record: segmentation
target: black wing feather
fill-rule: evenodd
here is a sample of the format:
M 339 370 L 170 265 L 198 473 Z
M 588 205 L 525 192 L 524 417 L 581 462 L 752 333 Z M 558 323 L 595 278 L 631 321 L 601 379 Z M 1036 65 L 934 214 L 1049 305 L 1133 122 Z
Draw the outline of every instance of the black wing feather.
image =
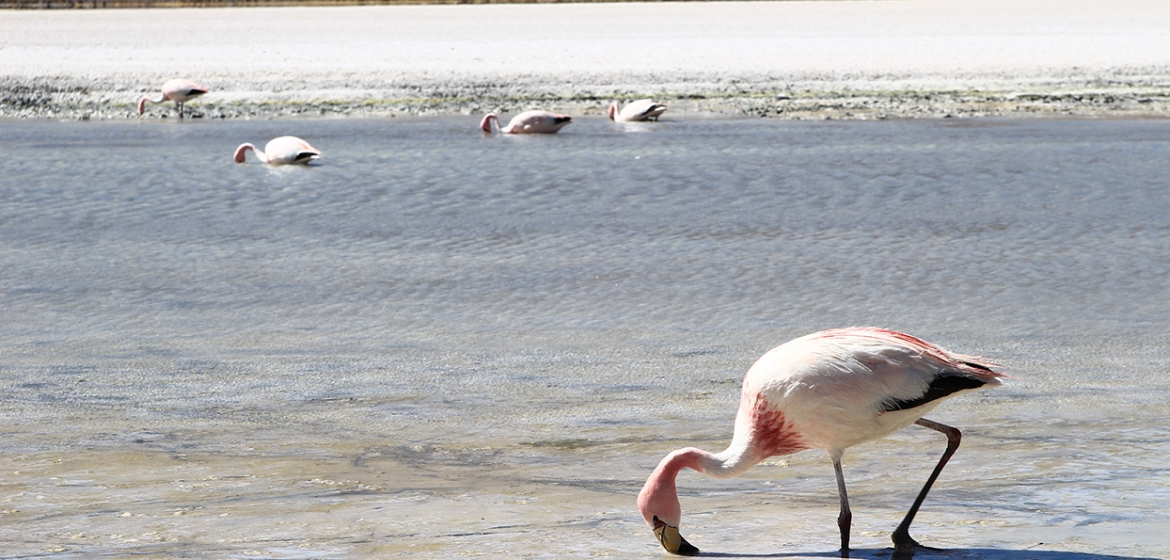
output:
M 947 371 L 941 373 L 933 379 L 926 392 L 922 395 L 914 399 L 896 400 L 889 401 L 883 405 L 882 412 L 912 409 L 961 391 L 980 388 L 987 382 L 963 373 Z

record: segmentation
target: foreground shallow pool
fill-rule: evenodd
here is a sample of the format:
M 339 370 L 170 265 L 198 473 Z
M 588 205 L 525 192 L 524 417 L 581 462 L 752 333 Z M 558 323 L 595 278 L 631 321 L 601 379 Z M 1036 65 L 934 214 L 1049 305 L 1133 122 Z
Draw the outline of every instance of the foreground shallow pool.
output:
M 556 136 L 483 137 L 470 117 L 410 120 L 311 120 L 153 123 L 0 122 L 0 310 L 0 557 L 350 558 L 428 556 L 660 558 L 663 554 L 633 504 L 640 485 L 664 453 L 687 444 L 720 451 L 729 439 L 742 375 L 759 354 L 784 341 L 823 328 L 869 324 L 907 331 L 950 349 L 999 361 L 1013 377 L 1003 387 L 950 401 L 930 417 L 959 427 L 967 437 L 918 517 L 916 538 L 949 551 L 915 557 L 1085 560 L 1170 557 L 1167 471 L 1170 344 L 1170 120 L 783 122 L 764 120 L 673 120 L 636 126 L 582 118 Z M 835 555 L 837 500 L 832 468 L 823 452 L 809 451 L 770 461 L 738 479 L 715 481 L 691 472 L 679 477 L 686 537 L 705 551 L 732 557 L 822 557 Z M 889 558 L 889 536 L 944 447 L 938 434 L 915 428 L 846 453 L 858 558 Z M 231 162 L 235 146 L 300 135 L 324 153 L 317 166 L 276 168 Z

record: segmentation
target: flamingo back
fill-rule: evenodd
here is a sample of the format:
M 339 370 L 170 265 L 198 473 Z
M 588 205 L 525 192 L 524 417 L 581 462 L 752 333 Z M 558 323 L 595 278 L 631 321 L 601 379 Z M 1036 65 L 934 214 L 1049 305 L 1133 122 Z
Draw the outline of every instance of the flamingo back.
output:
M 838 453 L 847 447 L 886 436 L 911 424 L 929 412 L 943 400 L 966 391 L 997 385 L 1003 375 L 991 369 L 995 365 L 977 358 L 952 353 L 910 335 L 882 329 L 852 328 L 818 332 L 786 343 L 766 353 L 749 369 L 744 381 L 744 398 L 752 398 L 764 403 L 753 405 L 767 411 L 779 411 L 806 445 Z
M 293 136 L 283 136 L 272 140 L 265 146 L 265 153 L 268 163 L 275 165 L 292 164 L 306 164 L 313 160 L 318 159 L 320 155 L 320 151 L 314 148 L 304 140 Z

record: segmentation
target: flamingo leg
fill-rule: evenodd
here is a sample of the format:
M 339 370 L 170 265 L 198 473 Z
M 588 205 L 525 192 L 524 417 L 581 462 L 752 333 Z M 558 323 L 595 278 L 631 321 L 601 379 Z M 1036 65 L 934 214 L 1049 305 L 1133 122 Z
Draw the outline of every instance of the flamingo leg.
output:
M 903 520 L 891 536 L 896 550 L 906 550 L 922 547 L 909 535 L 909 527 L 932 486 L 948 461 L 960 445 L 961 433 L 958 429 L 923 418 L 916 421 L 916 424 L 945 434 L 948 439 L 947 447 L 938 463 Z
M 838 524 L 841 536 L 841 556 L 846 559 L 849 555 L 849 540 L 852 516 L 851 511 L 849 507 L 847 493 L 840 460 L 840 457 L 834 457 L 833 462 L 836 475 L 840 501 L 841 510 L 838 518 Z

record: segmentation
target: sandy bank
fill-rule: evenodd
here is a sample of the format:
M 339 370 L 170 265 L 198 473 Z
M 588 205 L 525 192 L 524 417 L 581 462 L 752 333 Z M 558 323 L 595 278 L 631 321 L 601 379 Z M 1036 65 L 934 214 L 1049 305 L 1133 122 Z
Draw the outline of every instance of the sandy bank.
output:
M 188 107 L 194 116 L 218 118 L 345 114 L 366 116 L 475 113 L 541 107 L 581 114 L 599 114 L 612 99 L 654 96 L 671 103 L 673 116 L 708 113 L 806 118 L 1048 114 L 1170 116 L 1170 4 L 1156 0 L 1070 1 L 953 0 L 947 1 L 558 4 L 225 9 L 39 11 L 0 11 L 0 117 L 133 118 L 136 98 L 174 75 L 191 78 L 214 90 Z M 167 114 L 153 105 L 151 115 Z

